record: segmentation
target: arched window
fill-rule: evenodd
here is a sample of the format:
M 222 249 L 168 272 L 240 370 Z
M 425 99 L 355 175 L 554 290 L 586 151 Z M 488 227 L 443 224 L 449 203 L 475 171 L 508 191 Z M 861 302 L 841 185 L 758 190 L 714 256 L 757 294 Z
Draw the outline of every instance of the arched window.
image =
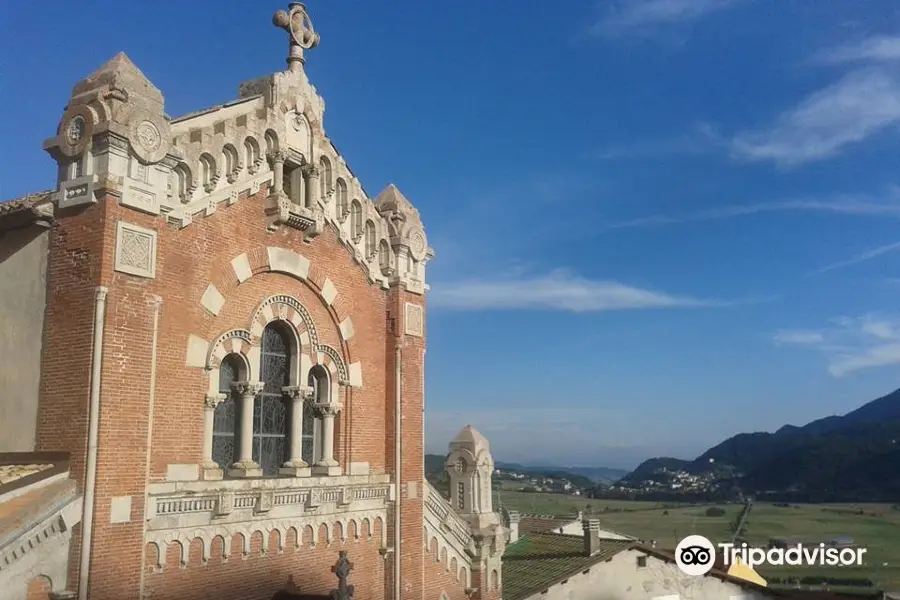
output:
M 229 183 L 233 183 L 236 179 L 240 169 L 237 150 L 230 143 L 223 146 L 223 158 L 222 163 L 224 167 L 224 172 Z
M 261 163 L 259 146 L 256 140 L 251 137 L 247 137 L 244 143 L 244 147 L 245 163 L 250 174 L 255 174 L 257 171 Z
M 389 275 L 391 270 L 391 250 L 387 240 L 381 240 L 379 244 L 379 264 L 382 274 Z
M 365 254 L 367 259 L 370 260 L 375 257 L 377 248 L 376 243 L 376 233 L 374 224 L 371 220 L 367 220 L 365 226 Z
M 283 323 L 276 321 L 269 324 L 263 331 L 261 349 L 260 378 L 265 387 L 256 400 L 253 421 L 253 460 L 262 467 L 264 476 L 275 476 L 287 458 L 288 450 L 288 413 L 283 396 L 282 388 L 290 384 L 290 372 L 292 343 L 290 334 Z
M 328 371 L 320 365 L 315 365 L 310 369 L 308 379 L 308 386 L 313 389 L 313 400 L 305 404 L 303 424 L 302 457 L 307 464 L 312 464 L 320 459 L 317 441 L 321 427 L 321 422 L 314 409 L 314 404 L 324 404 L 330 402 L 330 382 Z
M 225 395 L 225 399 L 216 406 L 214 414 L 212 459 L 224 470 L 230 468 L 238 459 L 237 443 L 240 437 L 236 430 L 240 423 L 237 417 L 237 407 L 231 385 L 240 380 L 242 363 L 238 357 L 232 353 L 226 356 L 222 361 L 219 368 L 219 392 Z
M 351 212 L 350 216 L 351 220 L 351 235 L 354 241 L 358 241 L 363 232 L 362 215 L 362 207 L 358 200 L 353 200 L 351 204 Z
M 192 190 L 192 179 L 191 172 L 184 163 L 180 163 L 173 169 L 172 190 L 172 196 L 183 202 L 189 202 Z
M 208 154 L 204 153 L 200 157 L 201 182 L 206 192 L 208 193 L 214 190 L 218 178 L 214 159 Z
M 320 156 L 320 199 L 325 200 L 329 193 L 333 189 L 332 178 L 332 172 L 331 163 L 327 156 Z
M 348 204 L 348 195 L 346 183 L 342 178 L 337 178 L 336 183 L 336 217 L 339 222 L 343 223 L 349 211 Z

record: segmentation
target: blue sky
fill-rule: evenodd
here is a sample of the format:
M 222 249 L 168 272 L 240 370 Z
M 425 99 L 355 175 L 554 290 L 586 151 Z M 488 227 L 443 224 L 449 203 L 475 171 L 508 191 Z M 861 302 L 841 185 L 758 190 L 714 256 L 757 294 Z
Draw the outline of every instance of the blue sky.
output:
M 309 2 L 322 45 L 308 53 L 307 71 L 326 101 L 325 127 L 372 196 L 392 181 L 420 208 L 436 258 L 431 264 L 427 388 L 427 449 L 441 453 L 456 430 L 469 421 L 490 437 L 497 460 L 631 467 L 650 455 L 692 456 L 729 435 L 843 413 L 900 386 L 900 174 L 900 6 L 886 0 L 657 0 L 453 3 L 404 0 L 380 2 Z M 3 147 L 0 196 L 7 198 L 49 187 L 54 167 L 39 147 L 53 133 L 73 84 L 122 49 L 165 94 L 167 111 L 173 116 L 234 98 L 238 83 L 284 67 L 286 39 L 269 21 L 279 3 L 229 1 L 126 3 L 103 1 L 47 5 L 19 2 L 13 18 L 0 19 Z

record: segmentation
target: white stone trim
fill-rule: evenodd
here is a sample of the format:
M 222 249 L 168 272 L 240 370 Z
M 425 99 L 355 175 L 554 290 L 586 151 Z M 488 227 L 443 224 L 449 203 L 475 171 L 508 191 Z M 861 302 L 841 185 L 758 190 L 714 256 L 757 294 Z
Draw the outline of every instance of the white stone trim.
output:
M 201 298 L 201 305 L 213 315 L 218 315 L 225 303 L 225 298 L 214 285 L 210 283 Z
M 344 341 L 348 341 L 353 338 L 355 332 L 353 324 L 351 317 L 347 316 L 345 319 L 340 322 L 339 327 L 340 332 L 341 336 Z
M 188 338 L 186 357 L 186 367 L 206 368 L 207 353 L 209 349 L 209 342 L 194 334 L 190 334 Z
M 240 283 L 242 283 L 252 277 L 252 269 L 250 264 L 248 255 L 244 252 L 233 259 L 232 258 L 231 265 L 235 275 Z
M 310 265 L 310 260 L 299 254 L 288 249 L 270 246 L 266 248 L 268 256 L 269 267 L 271 271 L 283 273 L 291 275 L 301 280 L 306 280 L 308 276 Z
M 156 272 L 157 238 L 156 231 L 122 221 L 118 221 L 117 225 L 114 269 L 119 272 L 140 277 L 154 279 Z
M 338 295 L 338 292 L 334 284 L 330 278 L 326 278 L 322 287 L 321 294 L 322 298 L 328 306 L 332 306 Z

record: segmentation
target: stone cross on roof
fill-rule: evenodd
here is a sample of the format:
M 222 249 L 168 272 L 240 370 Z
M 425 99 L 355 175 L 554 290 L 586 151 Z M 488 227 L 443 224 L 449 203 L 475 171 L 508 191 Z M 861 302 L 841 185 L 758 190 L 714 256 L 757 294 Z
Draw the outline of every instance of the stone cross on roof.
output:
M 320 40 L 319 34 L 315 32 L 304 4 L 297 2 L 290 2 L 288 11 L 280 10 L 276 12 L 273 18 L 273 24 L 289 33 L 289 54 L 287 61 L 290 71 L 295 72 L 301 70 L 305 60 L 303 53 L 304 49 L 311 49 L 317 46 Z
M 340 551 L 338 562 L 332 568 L 332 572 L 337 576 L 339 581 L 338 585 L 338 589 L 333 591 L 331 596 L 333 600 L 353 600 L 354 594 L 354 586 L 347 583 L 348 576 L 353 568 L 353 564 L 348 560 L 346 551 Z

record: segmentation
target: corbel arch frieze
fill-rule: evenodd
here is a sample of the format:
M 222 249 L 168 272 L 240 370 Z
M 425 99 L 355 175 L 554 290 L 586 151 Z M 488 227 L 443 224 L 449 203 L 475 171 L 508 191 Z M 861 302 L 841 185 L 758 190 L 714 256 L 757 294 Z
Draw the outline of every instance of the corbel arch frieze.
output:
M 320 298 L 339 333 L 340 347 L 336 348 L 320 343 L 317 330 L 307 309 L 295 298 L 285 295 L 272 296 L 263 301 L 255 311 L 246 330 L 236 330 L 221 334 L 211 342 L 203 335 L 191 334 L 188 340 L 186 365 L 209 369 L 214 356 L 222 353 L 229 342 L 228 333 L 242 341 L 241 347 L 253 371 L 253 348 L 258 345 L 258 338 L 267 323 L 276 318 L 290 322 L 298 336 L 302 348 L 310 348 L 310 364 L 322 364 L 328 368 L 337 381 L 359 389 L 363 386 L 361 363 L 353 360 L 356 355 L 355 327 L 347 308 L 351 304 L 345 301 L 334 282 L 325 275 L 324 269 L 315 269 L 308 258 L 288 248 L 270 246 L 235 256 L 226 267 L 213 272 L 210 282 L 199 301 L 203 309 L 214 316 L 220 314 L 231 292 L 243 283 L 261 273 L 281 273 L 303 282 Z
M 387 536 L 383 511 L 363 511 L 343 518 L 326 515 L 238 522 L 220 525 L 213 525 L 195 528 L 148 531 L 145 543 L 153 544 L 157 551 L 157 569 L 165 568 L 167 554 L 173 550 L 178 552 L 180 564 L 187 567 L 192 541 L 199 539 L 202 549 L 201 556 L 204 563 L 209 560 L 215 537 L 221 537 L 223 541 L 223 558 L 235 555 L 250 555 L 252 538 L 258 533 L 261 537 L 261 551 L 265 553 L 273 550 L 283 551 L 291 530 L 295 531 L 294 548 L 307 545 L 313 548 L 321 544 L 347 543 L 349 526 L 353 524 L 358 536 L 373 539 L 381 548 L 386 544 Z M 278 533 L 278 548 L 270 548 L 270 541 L 273 531 Z M 335 540 L 334 531 L 337 524 L 342 528 L 340 538 Z M 376 522 L 380 529 L 380 534 L 376 540 L 375 529 Z M 326 532 L 322 538 L 321 531 L 323 527 Z

